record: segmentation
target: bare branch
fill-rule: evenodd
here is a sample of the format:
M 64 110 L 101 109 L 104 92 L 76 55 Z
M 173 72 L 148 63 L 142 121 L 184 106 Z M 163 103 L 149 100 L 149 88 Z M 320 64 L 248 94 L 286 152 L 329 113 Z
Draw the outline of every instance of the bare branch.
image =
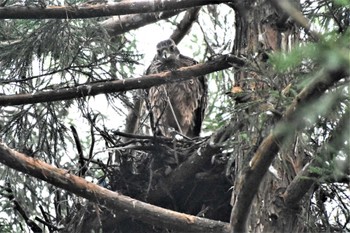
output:
M 9 148 L 4 144 L 0 142 L 0 162 L 7 166 L 52 184 L 98 204 L 103 205 L 150 224 L 157 225 L 161 224 L 163 226 L 171 229 L 180 230 L 188 232 L 228 232 L 228 224 L 219 221 L 215 221 L 173 211 L 148 204 L 131 198 L 109 190 L 95 184 L 89 182 L 84 179 L 69 173 L 69 171 L 55 167 L 39 160 L 31 158 L 23 154 Z
M 193 8 L 187 11 L 184 17 L 180 23 L 178 24 L 176 29 L 169 38 L 173 39 L 176 44 L 178 44 L 183 38 L 185 36 L 192 26 L 193 22 L 197 19 L 200 8 L 201 7 L 195 7 L 197 8 Z
M 190 79 L 194 77 L 201 76 L 213 72 L 229 68 L 233 66 L 237 66 L 240 67 L 244 65 L 244 61 L 241 59 L 231 55 L 224 55 L 202 64 L 188 67 L 184 67 L 174 71 L 170 71 L 156 74 L 147 75 L 137 78 L 101 82 L 90 84 L 84 84 L 76 87 L 59 89 L 58 90 L 41 92 L 33 94 L 4 95 L 0 96 L 0 106 L 4 106 L 17 105 L 64 100 L 89 96 L 94 96 L 99 94 L 126 91 L 134 89 L 144 89 L 171 82 L 182 81 Z
M 7 195 L 8 199 L 14 204 L 14 209 L 17 210 L 24 220 L 28 226 L 33 232 L 38 233 L 42 233 L 43 231 L 38 225 L 37 223 L 30 219 L 30 217 L 22 206 L 19 202 L 15 197 L 11 187 L 10 184 L 11 183 L 6 183 L 6 185 L 5 190 L 6 190 L 8 194 Z
M 169 18 L 183 11 L 181 10 L 177 10 L 175 11 L 168 11 L 156 13 L 134 14 L 123 16 L 116 17 L 112 17 L 102 22 L 101 21 L 101 26 L 105 28 L 111 36 L 112 35 L 119 35 L 131 30 L 136 29 L 141 27 L 158 21 L 164 19 Z
M 179 0 L 175 1 L 171 0 L 153 1 L 143 0 L 145 1 L 125 1 L 114 3 L 91 5 L 59 6 L 47 6 L 46 8 L 26 6 L 16 6 L 0 7 L 0 19 L 46 19 L 50 18 L 61 19 L 87 18 L 109 16 L 134 14 L 139 13 L 145 13 L 165 11 L 170 11 L 211 4 L 215 4 L 231 2 L 230 0 Z
M 231 224 L 233 232 L 246 232 L 246 222 L 249 214 L 252 201 L 258 190 L 260 184 L 265 174 L 279 150 L 285 139 L 297 130 L 303 127 L 303 117 L 303 113 L 300 111 L 304 105 L 316 98 L 317 98 L 326 90 L 339 80 L 348 76 L 349 75 L 349 71 L 347 67 L 339 67 L 339 70 L 326 70 L 313 79 L 313 81 L 300 92 L 295 99 L 273 131 L 264 139 L 255 153 L 248 166 L 242 170 L 236 190 L 240 190 L 234 201 L 234 205 L 231 216 Z
M 84 177 L 87 170 L 87 167 L 84 159 L 84 155 L 83 150 L 80 139 L 78 133 L 76 129 L 72 124 L 70 127 L 72 131 L 73 136 L 76 146 L 79 158 L 79 176 Z

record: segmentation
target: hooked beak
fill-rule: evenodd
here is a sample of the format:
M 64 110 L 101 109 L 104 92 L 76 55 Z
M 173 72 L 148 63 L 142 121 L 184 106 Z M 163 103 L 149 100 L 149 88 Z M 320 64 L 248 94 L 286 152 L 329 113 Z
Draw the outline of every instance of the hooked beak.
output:
M 170 55 L 167 50 L 163 50 L 162 55 L 162 56 L 164 59 L 168 59 Z

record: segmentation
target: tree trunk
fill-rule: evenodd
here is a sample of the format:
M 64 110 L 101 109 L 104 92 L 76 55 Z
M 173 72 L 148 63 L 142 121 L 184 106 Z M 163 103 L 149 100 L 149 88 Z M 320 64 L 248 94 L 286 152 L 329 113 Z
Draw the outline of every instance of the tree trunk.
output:
M 247 132 L 250 140 L 246 140 L 238 137 L 240 147 L 235 155 L 235 164 L 234 177 L 239 177 L 244 167 L 248 165 L 251 158 L 262 139 L 266 137 L 280 116 L 278 111 L 283 111 L 271 96 L 271 91 L 282 91 L 288 86 L 291 80 L 286 77 L 274 77 L 269 75 L 268 58 L 270 53 L 281 51 L 286 51 L 298 41 L 299 31 L 295 24 L 288 20 L 281 10 L 277 10 L 269 1 L 263 0 L 247 1 L 243 11 L 242 7 L 236 8 L 236 35 L 232 52 L 236 55 L 244 55 L 254 59 L 256 64 L 236 73 L 234 86 L 245 93 L 249 93 L 249 100 L 260 102 L 258 106 L 253 105 L 242 113 L 237 114 L 237 122 L 244 120 L 246 123 L 242 133 Z M 285 206 L 281 196 L 297 172 L 295 169 L 302 168 L 305 154 L 298 150 L 298 140 L 296 135 L 292 144 L 279 153 L 262 182 L 258 192 L 254 199 L 246 225 L 241 231 L 258 232 L 301 232 L 305 230 L 298 216 L 302 213 L 301 208 L 292 209 Z M 239 191 L 239 179 L 235 179 L 231 204 L 234 206 L 236 195 Z M 266 113 L 269 109 L 273 113 Z M 238 103 L 241 99 L 236 99 Z

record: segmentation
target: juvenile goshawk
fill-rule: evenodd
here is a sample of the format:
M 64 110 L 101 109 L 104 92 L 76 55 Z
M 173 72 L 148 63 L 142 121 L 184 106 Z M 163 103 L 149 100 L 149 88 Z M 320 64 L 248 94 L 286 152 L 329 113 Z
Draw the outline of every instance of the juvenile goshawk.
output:
M 207 101 L 207 84 L 205 76 L 199 76 L 185 81 L 166 84 L 150 88 L 148 97 L 154 121 L 158 130 L 164 135 L 168 136 L 171 128 L 189 137 L 194 137 L 199 136 L 200 133 Z M 175 70 L 182 67 L 192 66 L 198 63 L 193 59 L 185 56 L 180 53 L 175 43 L 172 39 L 168 39 L 157 44 L 157 54 L 145 74 L 153 74 L 162 72 Z

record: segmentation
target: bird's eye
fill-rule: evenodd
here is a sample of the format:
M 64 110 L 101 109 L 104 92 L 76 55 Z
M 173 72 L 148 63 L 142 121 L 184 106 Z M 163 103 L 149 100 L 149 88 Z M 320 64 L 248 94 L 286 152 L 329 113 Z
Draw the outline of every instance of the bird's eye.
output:
M 175 46 L 170 46 L 170 51 L 173 52 L 174 52 L 175 48 Z

